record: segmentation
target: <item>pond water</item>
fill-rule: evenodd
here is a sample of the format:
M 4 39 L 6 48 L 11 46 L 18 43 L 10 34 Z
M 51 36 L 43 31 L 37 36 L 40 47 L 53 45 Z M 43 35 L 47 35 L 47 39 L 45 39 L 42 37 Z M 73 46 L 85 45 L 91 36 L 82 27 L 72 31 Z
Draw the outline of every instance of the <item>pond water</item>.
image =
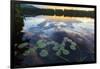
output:
M 22 40 L 25 41 L 29 41 L 27 42 L 31 45 L 28 47 L 33 48 L 35 48 L 36 46 L 35 52 L 36 58 L 32 59 L 32 56 L 35 54 L 31 55 L 31 60 L 33 61 L 29 62 L 28 60 L 30 56 L 26 58 L 23 59 L 26 59 L 22 62 L 30 65 L 34 65 L 34 62 L 36 62 L 37 66 L 39 63 L 43 64 L 47 64 L 64 63 L 80 62 L 93 61 L 94 61 L 94 19 L 86 18 L 69 18 L 63 19 L 55 17 L 41 16 L 37 16 L 35 17 L 25 17 L 24 20 L 24 24 L 22 32 L 24 32 L 24 34 Z M 53 51 L 53 47 L 57 47 L 56 46 L 60 49 L 54 50 Z M 34 61 L 36 60 L 40 60 L 41 61 Z M 43 45 L 42 47 L 40 46 Z M 40 41 L 40 45 L 39 43 Z M 65 56 L 64 54 L 65 52 Z M 38 47 L 39 46 L 41 47 Z

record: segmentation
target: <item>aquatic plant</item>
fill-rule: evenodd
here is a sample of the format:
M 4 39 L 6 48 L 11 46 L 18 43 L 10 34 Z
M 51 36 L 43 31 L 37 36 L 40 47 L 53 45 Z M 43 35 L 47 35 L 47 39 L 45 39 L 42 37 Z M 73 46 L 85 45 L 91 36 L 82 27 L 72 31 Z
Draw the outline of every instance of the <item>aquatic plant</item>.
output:
M 65 37 L 61 44 L 57 42 L 52 40 L 50 41 L 44 39 L 40 39 L 36 42 L 36 46 L 33 46 L 33 48 L 30 48 L 26 51 L 25 51 L 23 55 L 25 56 L 26 55 L 33 54 L 31 53 L 35 51 L 36 53 L 38 49 L 42 49 L 41 50 L 38 54 L 42 57 L 48 57 L 49 53 L 48 54 L 48 49 L 46 49 L 47 46 L 52 45 L 52 50 L 55 51 L 55 55 L 61 58 L 61 59 L 69 61 L 68 59 L 63 57 L 63 55 L 69 55 L 70 54 L 70 50 L 65 48 L 66 45 L 65 44 L 66 42 L 70 42 L 71 44 L 69 46 L 71 50 L 75 50 L 78 48 L 76 46 L 78 45 L 70 39 L 66 37 Z M 19 46 L 23 47 L 23 45 L 27 45 L 27 43 L 23 43 L 25 44 L 22 44 Z
M 41 57 L 45 57 L 48 56 L 48 51 L 44 49 L 43 50 L 42 49 L 40 53 L 39 53 Z
M 46 47 L 46 41 L 44 40 L 38 40 L 36 44 L 36 45 L 38 48 L 42 48 Z

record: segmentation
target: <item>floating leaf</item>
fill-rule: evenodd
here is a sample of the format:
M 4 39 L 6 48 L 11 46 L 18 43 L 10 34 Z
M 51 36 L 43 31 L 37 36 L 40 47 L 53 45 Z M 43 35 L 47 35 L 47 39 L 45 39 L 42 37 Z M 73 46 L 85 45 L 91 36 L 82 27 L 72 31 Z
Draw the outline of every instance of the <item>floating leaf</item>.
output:
M 61 51 L 60 50 L 56 52 L 57 53 L 55 54 L 60 56 L 61 55 Z
M 71 42 L 72 45 L 76 46 L 77 44 L 75 42 Z
M 30 48 L 29 50 L 25 51 L 23 55 L 26 56 L 24 55 L 32 54 L 36 51 L 35 50 L 34 48 Z
M 29 49 L 30 53 L 31 54 L 35 52 L 35 48 L 31 48 Z
M 23 43 L 18 46 L 20 48 L 22 48 L 28 45 L 27 41 L 26 43 Z
M 61 46 L 65 46 L 65 42 L 63 41 L 61 45 Z
M 46 57 L 48 54 L 47 50 L 42 50 L 40 53 L 41 58 L 42 57 Z
M 76 50 L 76 46 L 72 45 L 70 45 L 70 49 L 75 50 Z
M 64 50 L 64 46 L 61 45 L 60 48 L 60 50 Z
M 55 46 L 51 48 L 54 50 L 55 51 L 59 50 L 59 46 Z
M 52 45 L 50 44 L 54 45 L 58 45 L 59 44 L 54 41 L 48 41 L 47 40 L 46 45 Z
M 68 55 L 69 53 L 70 52 L 66 49 L 62 50 L 62 51 L 64 55 Z
M 46 45 L 46 43 L 42 40 L 38 40 L 37 43 L 38 48 L 44 48 Z
M 29 54 L 30 54 L 30 50 L 28 50 L 24 52 L 23 55 L 25 56 Z
M 56 46 L 58 46 L 60 45 L 56 42 L 52 43 Z
M 79 63 L 80 62 L 81 62 L 85 61 L 86 57 L 80 57 Z
M 72 40 L 68 38 L 67 39 L 68 42 L 72 42 Z

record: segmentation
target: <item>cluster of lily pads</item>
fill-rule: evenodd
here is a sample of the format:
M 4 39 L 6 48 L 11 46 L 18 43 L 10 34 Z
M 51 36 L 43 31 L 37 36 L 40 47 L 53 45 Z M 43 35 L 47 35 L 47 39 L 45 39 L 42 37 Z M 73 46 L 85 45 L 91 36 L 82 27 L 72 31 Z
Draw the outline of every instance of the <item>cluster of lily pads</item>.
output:
M 38 51 L 36 50 L 41 49 L 40 53 L 38 54 L 42 57 L 47 57 L 49 54 L 47 49 L 45 49 L 45 47 L 50 45 L 51 43 L 52 45 L 52 50 L 56 52 L 55 55 L 60 56 L 63 54 L 64 55 L 69 55 L 70 53 L 71 52 L 67 49 L 65 49 L 66 44 L 65 46 L 66 41 L 67 42 L 70 42 L 71 44 L 69 46 L 71 50 L 76 50 L 77 49 L 76 45 L 77 47 L 77 44 L 67 37 L 64 37 L 64 39 L 60 45 L 58 42 L 52 41 L 48 41 L 44 39 L 41 39 L 36 42 L 36 46 L 32 48 L 30 48 L 22 54 L 25 56 L 26 55 L 33 54 L 31 53 Z M 28 43 L 23 43 L 19 45 L 19 48 L 22 48 L 30 44 Z

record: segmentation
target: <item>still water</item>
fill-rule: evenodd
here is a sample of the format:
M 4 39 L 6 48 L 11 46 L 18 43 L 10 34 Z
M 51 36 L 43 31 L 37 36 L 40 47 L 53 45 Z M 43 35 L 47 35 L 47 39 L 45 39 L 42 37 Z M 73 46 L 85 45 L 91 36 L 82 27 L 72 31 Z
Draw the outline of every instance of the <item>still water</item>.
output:
M 24 24 L 22 32 L 24 32 L 24 34 L 22 40 L 25 41 L 29 41 L 27 42 L 31 45 L 28 47 L 33 48 L 37 48 L 34 53 L 29 56 L 29 55 L 25 57 L 23 63 L 31 65 L 38 64 L 49 64 L 62 63 L 66 63 L 79 62 L 94 61 L 94 19 L 88 18 L 66 17 L 48 16 L 37 16 L 35 17 L 25 17 L 24 20 Z M 39 44 L 40 41 L 40 47 L 42 43 L 43 45 L 43 46 L 38 48 Z M 32 57 L 35 55 L 35 58 Z M 44 42 L 41 42 L 42 41 Z

